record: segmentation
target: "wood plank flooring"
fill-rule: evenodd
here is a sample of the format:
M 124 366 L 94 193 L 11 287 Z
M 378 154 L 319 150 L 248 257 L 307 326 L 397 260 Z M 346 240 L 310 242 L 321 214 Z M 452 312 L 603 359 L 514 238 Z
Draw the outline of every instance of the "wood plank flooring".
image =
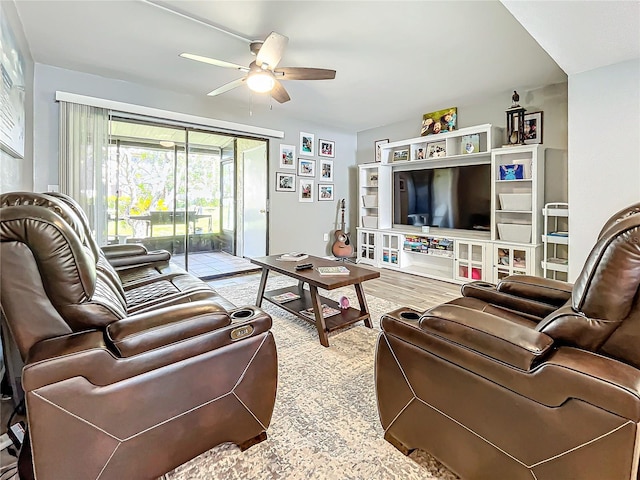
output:
M 446 302 L 460 296 L 460 285 L 436 280 L 387 269 L 378 269 L 370 266 L 358 265 L 365 268 L 369 268 L 380 272 L 380 278 L 363 282 L 365 293 L 396 303 L 402 306 L 408 306 L 420 311 L 425 310 L 435 305 Z M 214 288 L 218 288 L 223 286 L 243 284 L 252 281 L 259 281 L 260 274 L 246 274 L 206 282 Z

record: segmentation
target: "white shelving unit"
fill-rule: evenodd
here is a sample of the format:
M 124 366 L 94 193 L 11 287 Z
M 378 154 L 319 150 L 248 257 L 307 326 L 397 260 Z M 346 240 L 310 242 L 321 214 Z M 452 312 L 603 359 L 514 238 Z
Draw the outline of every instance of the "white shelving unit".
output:
M 542 209 L 544 201 L 544 148 L 536 145 L 525 145 L 499 148 L 492 151 L 492 215 L 491 224 L 492 240 L 496 241 L 523 244 L 538 244 L 541 232 L 542 216 Z M 516 168 L 520 171 L 517 175 Z
M 544 277 L 567 281 L 568 267 L 568 247 L 569 243 L 568 228 L 569 207 L 567 203 L 546 203 L 542 211 L 543 215 L 544 232 L 541 237 L 543 245 L 543 256 L 541 264 Z
M 392 268 L 400 271 L 457 283 L 462 283 L 478 279 L 493 282 L 512 274 L 542 275 L 543 245 L 541 241 L 543 228 L 545 151 L 542 145 L 524 145 L 501 147 L 502 129 L 486 124 L 441 134 L 419 137 L 387 143 L 381 147 L 381 162 L 359 165 L 359 198 L 358 261 L 379 267 Z M 432 228 L 427 232 L 418 227 L 393 224 L 393 179 L 396 172 L 482 164 L 491 166 L 491 231 L 479 231 Z M 429 158 L 429 153 L 435 151 L 434 146 L 445 149 L 441 156 Z M 433 243 L 441 240 L 449 243 L 446 249 L 436 248 Z M 509 175 L 500 175 L 504 167 L 514 171 Z M 422 242 L 427 248 L 420 248 L 416 243 Z M 474 145 L 473 149 L 464 148 L 470 143 Z
M 371 164 L 363 164 L 359 166 L 359 220 L 358 224 L 362 227 L 369 228 L 378 228 L 378 206 L 379 196 L 378 192 L 379 176 L 379 163 L 373 163 Z

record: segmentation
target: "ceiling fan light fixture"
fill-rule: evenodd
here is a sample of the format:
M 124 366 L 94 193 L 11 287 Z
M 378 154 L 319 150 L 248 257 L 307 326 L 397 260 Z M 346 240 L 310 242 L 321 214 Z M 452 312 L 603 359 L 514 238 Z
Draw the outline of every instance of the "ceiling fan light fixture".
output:
M 256 72 L 253 72 L 249 74 L 246 81 L 249 88 L 253 91 L 259 93 L 265 93 L 270 91 L 274 88 L 275 84 L 275 80 L 272 73 L 267 71 L 260 71 Z

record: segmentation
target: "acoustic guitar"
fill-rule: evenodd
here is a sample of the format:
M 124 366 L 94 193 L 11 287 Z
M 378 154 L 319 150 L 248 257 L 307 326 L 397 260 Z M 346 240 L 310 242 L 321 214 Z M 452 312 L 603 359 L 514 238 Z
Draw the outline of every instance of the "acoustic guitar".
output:
M 349 236 L 345 231 L 345 222 L 344 218 L 345 204 L 345 200 L 341 199 L 341 229 L 335 230 L 335 240 L 332 247 L 332 252 L 335 257 L 340 258 L 352 257 L 354 251 L 350 241 Z

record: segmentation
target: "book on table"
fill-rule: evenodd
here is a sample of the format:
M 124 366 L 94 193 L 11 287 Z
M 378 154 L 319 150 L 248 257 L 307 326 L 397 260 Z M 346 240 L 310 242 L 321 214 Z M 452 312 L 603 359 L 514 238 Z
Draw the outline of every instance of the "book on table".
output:
M 323 318 L 327 318 L 341 313 L 341 310 L 331 307 L 326 304 L 321 304 Z M 315 321 L 315 315 L 313 307 L 311 307 L 298 312 L 302 315 Z
M 348 268 L 344 266 L 320 266 L 316 268 L 318 272 L 321 276 L 328 275 L 348 275 L 350 272 Z
M 278 256 L 278 260 L 287 261 L 299 261 L 308 258 L 308 254 L 297 252 L 290 252 L 292 253 L 288 253 L 282 254 L 279 258 Z
M 299 297 L 301 296 L 292 292 L 286 292 L 281 294 L 273 296 L 271 299 L 272 300 L 279 303 L 285 303 L 294 300 L 301 298 Z

